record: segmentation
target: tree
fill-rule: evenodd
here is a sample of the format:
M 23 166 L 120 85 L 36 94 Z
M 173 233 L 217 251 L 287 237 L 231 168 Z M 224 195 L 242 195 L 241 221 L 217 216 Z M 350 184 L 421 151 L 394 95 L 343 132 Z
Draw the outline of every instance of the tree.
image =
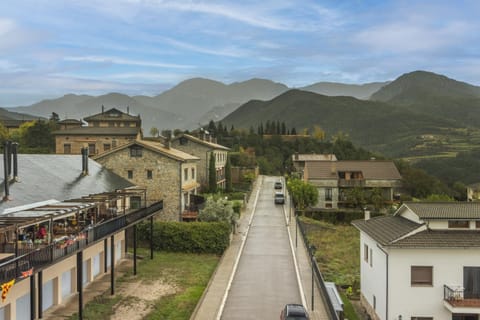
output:
M 200 210 L 198 217 L 199 221 L 210 222 L 227 222 L 233 225 L 238 220 L 238 216 L 233 209 L 231 202 L 226 199 L 222 198 L 215 199 L 213 196 L 208 196 L 204 208 Z
M 54 151 L 55 147 L 55 140 L 52 134 L 52 130 L 54 129 L 54 123 L 41 120 L 36 120 L 29 122 L 23 123 L 19 128 L 17 134 L 18 139 L 20 144 L 20 151 L 26 153 L 50 153 Z
M 3 146 L 3 144 L 7 139 L 8 141 L 9 136 L 8 131 L 5 126 L 1 123 L 0 124 L 0 142 Z
M 313 137 L 316 139 L 321 141 L 325 139 L 325 132 L 320 126 L 316 125 L 315 124 L 313 131 Z
M 354 207 L 362 209 L 366 203 L 364 189 L 360 187 L 355 187 L 350 189 L 346 192 L 347 201 L 351 203 Z
M 210 154 L 209 164 L 208 179 L 208 186 L 209 192 L 214 193 L 217 191 L 216 169 L 215 160 L 215 155 L 212 151 Z
M 159 133 L 159 129 L 155 127 L 152 127 L 150 130 L 150 135 L 153 137 L 158 137 Z
M 314 186 L 300 179 L 296 178 L 289 178 L 287 184 L 288 189 L 292 197 L 293 202 L 295 207 L 302 211 L 306 209 L 304 208 L 310 207 L 316 204 L 318 200 L 318 189 Z
M 232 190 L 232 183 L 231 168 L 231 164 L 230 157 L 227 153 L 227 157 L 225 167 L 225 174 L 226 186 L 226 190 L 227 192 L 231 192 Z
M 382 208 L 384 203 L 384 199 L 382 194 L 382 190 L 379 188 L 374 188 L 371 193 L 370 196 L 370 201 L 374 206 L 377 212 L 378 211 Z

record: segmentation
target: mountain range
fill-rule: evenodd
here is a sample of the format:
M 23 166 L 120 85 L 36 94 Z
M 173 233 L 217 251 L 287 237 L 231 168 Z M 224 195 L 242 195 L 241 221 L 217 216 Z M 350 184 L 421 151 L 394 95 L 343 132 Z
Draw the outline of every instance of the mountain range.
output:
M 7 109 L 11 111 L 24 113 L 49 118 L 53 111 L 58 114 L 61 119 L 71 118 L 78 119 L 100 112 L 103 105 L 106 109 L 114 107 L 126 112 L 128 106 L 128 111 L 132 114 L 140 114 L 143 122 L 142 126 L 147 135 L 152 126 L 160 130 L 167 129 L 193 129 L 212 120 L 216 121 L 220 120 L 240 106 L 252 99 L 269 100 L 289 90 L 286 85 L 263 79 L 253 79 L 242 82 L 237 82 L 227 85 L 214 80 L 199 78 L 194 78 L 182 82 L 170 89 L 156 96 L 130 96 L 119 93 L 111 93 L 99 96 L 79 95 L 69 94 L 56 99 L 44 100 L 29 106 L 21 106 Z M 368 97 L 386 83 L 376 83 L 361 85 L 349 85 L 337 83 L 319 82 L 303 88 L 308 91 L 329 95 L 343 95 L 352 96 L 362 99 Z
M 103 105 L 106 109 L 111 107 L 141 115 L 145 135 L 153 127 L 164 129 L 193 129 L 212 120 L 237 128 L 249 129 L 267 121 L 282 121 L 289 128 L 295 127 L 297 132 L 305 128 L 321 127 L 329 137 L 339 132 L 347 133 L 353 142 L 366 148 L 394 157 L 453 154 L 480 143 L 480 87 L 461 82 L 432 72 L 414 71 L 403 75 L 391 82 L 380 82 L 358 85 L 324 82 L 320 82 L 300 88 L 292 89 L 283 84 L 263 79 L 253 79 L 228 85 L 214 80 L 199 78 L 189 79 L 156 96 L 128 96 L 117 92 L 95 97 L 69 94 L 57 99 L 47 100 L 28 106 L 8 108 L 12 111 L 47 117 L 54 111 L 62 118 L 82 118 L 100 112 Z

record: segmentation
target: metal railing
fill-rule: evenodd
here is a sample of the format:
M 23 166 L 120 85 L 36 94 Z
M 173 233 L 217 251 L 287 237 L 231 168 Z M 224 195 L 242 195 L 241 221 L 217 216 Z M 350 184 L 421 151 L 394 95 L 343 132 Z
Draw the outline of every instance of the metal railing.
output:
M 141 221 L 142 220 L 152 215 L 157 211 L 163 209 L 163 201 L 159 201 L 146 208 L 142 208 L 106 221 L 100 224 L 85 229 L 74 237 L 65 239 L 65 241 L 60 243 L 53 243 L 40 248 L 34 249 L 29 252 L 9 260 L 0 264 L 0 283 L 4 283 L 13 279 L 24 278 L 24 273 L 33 268 L 36 270 L 44 268 L 91 245 L 109 236 Z
M 450 288 L 449 286 L 445 285 L 444 286 L 444 300 L 449 301 L 454 301 L 463 300 L 464 298 L 464 288 L 462 287 Z
M 324 281 L 323 276 L 314 257 L 314 248 L 309 242 L 304 228 L 300 222 L 297 214 L 296 221 L 297 227 L 300 231 L 304 242 L 308 251 L 316 281 L 318 287 L 320 291 L 322 299 L 324 303 L 326 311 L 330 319 L 335 320 L 343 320 L 343 314 L 338 314 L 336 311 L 327 289 Z

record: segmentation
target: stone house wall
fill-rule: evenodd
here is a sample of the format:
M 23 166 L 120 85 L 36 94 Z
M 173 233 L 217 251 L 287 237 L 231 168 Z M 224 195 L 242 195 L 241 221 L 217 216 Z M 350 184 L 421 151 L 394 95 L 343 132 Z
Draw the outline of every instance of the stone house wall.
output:
M 81 154 L 81 148 L 88 146 L 90 144 L 95 144 L 95 154 L 100 154 L 109 150 L 105 150 L 106 145 L 110 145 L 110 149 L 111 148 L 117 147 L 128 143 L 136 139 L 136 136 L 103 136 L 81 135 L 61 135 L 57 134 L 55 138 L 55 149 L 56 154 L 65 154 L 64 147 L 65 144 L 70 144 L 70 154 Z
M 126 148 L 113 153 L 103 156 L 96 161 L 136 185 L 147 189 L 147 201 L 153 201 L 164 200 L 163 212 L 157 217 L 161 220 L 170 221 L 181 221 L 181 201 L 182 191 L 181 187 L 182 171 L 182 162 L 167 157 L 147 149 L 143 148 L 141 157 L 130 157 L 130 148 Z M 133 175 L 129 179 L 129 171 Z M 151 180 L 149 177 L 149 171 L 151 171 Z

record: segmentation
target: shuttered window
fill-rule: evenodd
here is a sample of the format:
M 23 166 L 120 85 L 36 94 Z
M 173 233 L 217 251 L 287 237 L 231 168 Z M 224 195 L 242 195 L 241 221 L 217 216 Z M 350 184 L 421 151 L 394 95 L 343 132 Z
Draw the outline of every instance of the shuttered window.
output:
M 412 286 L 423 285 L 432 285 L 433 283 L 433 267 L 431 266 L 411 266 L 411 284 Z

